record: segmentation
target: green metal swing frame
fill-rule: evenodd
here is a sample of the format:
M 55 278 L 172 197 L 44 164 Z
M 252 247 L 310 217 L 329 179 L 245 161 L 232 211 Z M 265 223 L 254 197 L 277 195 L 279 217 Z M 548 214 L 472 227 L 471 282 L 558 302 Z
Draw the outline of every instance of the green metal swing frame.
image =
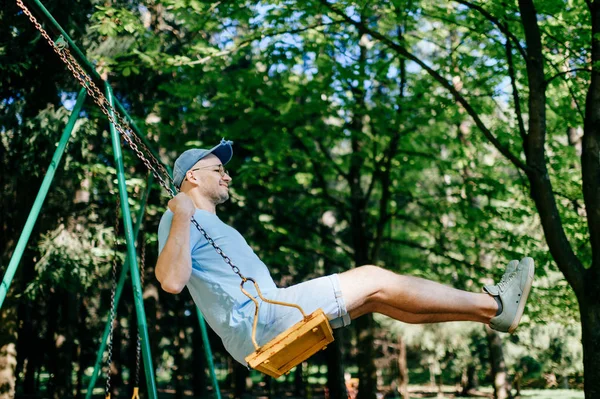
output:
M 149 341 L 135 242 L 138 236 L 146 205 L 153 181 L 152 174 L 148 178 L 146 190 L 142 199 L 142 205 L 136 218 L 135 228 L 133 227 L 126 186 L 124 167 L 119 134 L 114 124 L 109 121 L 114 158 L 117 169 L 117 177 L 127 250 L 125 264 L 121 272 L 115 292 L 114 309 L 115 313 L 127 276 L 130 272 L 135 304 L 137 323 L 140 335 L 144 368 L 147 386 L 148 398 L 157 399 L 157 393 Z M 51 161 L 22 231 L 0 286 L 0 311 L 22 257 L 52 182 L 87 96 L 85 87 L 79 93 L 73 110 L 59 140 Z M 28 2 L 38 13 L 59 38 L 67 42 L 76 59 L 89 75 L 98 81 L 103 81 L 87 58 L 51 14 L 39 0 L 28 0 Z M 221 399 L 221 395 L 217 379 L 205 321 L 200 311 L 196 308 L 198 316 L 206 359 L 208 364 L 215 397 Z M 109 81 L 104 81 L 105 94 L 111 105 L 123 115 L 133 130 L 157 159 L 160 159 L 139 128 L 118 99 L 114 98 Z M 91 398 L 93 389 L 96 383 L 110 332 L 110 317 L 106 324 L 100 346 L 98 350 L 94 370 L 87 389 L 86 399 Z M 168 172 L 173 173 L 168 165 L 162 164 Z

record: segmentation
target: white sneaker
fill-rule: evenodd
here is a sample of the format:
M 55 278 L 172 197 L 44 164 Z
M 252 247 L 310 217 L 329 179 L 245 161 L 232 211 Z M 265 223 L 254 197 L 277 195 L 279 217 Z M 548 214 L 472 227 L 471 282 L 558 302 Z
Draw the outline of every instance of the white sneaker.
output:
M 502 303 L 503 309 L 501 313 L 490 320 L 490 327 L 497 331 L 511 333 L 515 331 L 523 314 L 526 302 L 531 289 L 534 275 L 534 262 L 532 258 L 528 257 L 522 259 L 514 269 L 514 261 L 510 261 L 505 274 L 497 285 L 487 285 L 483 287 L 483 290 L 492 296 L 499 297 Z

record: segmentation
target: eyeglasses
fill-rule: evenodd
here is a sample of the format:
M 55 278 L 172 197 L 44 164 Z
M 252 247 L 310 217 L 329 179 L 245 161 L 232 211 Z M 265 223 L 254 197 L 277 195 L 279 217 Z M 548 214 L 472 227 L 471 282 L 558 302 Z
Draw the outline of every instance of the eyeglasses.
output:
M 226 174 L 227 175 L 229 176 L 229 172 L 226 170 L 224 168 L 222 164 L 218 164 L 220 165 L 213 165 L 205 167 L 192 169 L 189 171 L 203 170 L 211 168 L 213 168 L 212 171 L 214 172 L 218 172 L 223 178 Z M 213 169 L 216 167 L 218 167 L 218 169 Z

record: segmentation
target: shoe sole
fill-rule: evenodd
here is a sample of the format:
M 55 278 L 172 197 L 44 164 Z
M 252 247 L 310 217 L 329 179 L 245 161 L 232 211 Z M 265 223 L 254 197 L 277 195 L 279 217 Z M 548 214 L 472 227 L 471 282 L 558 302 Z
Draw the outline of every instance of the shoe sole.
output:
M 533 280 L 534 274 L 534 263 L 532 259 L 531 261 L 527 261 L 528 271 L 526 283 L 523 292 L 522 297 L 520 302 L 513 322 L 508 330 L 509 333 L 513 333 L 519 325 L 521 318 L 524 312 L 524 310 L 531 288 Z

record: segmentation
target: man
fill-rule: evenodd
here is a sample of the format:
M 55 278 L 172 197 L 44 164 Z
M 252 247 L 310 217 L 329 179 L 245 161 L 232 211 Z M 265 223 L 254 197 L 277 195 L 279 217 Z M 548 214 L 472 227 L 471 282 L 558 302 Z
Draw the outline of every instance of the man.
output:
M 520 321 L 532 283 L 534 272 L 533 260 L 529 258 L 509 262 L 505 275 L 497 285 L 483 287 L 485 293 L 474 293 L 458 290 L 429 280 L 396 274 L 373 265 L 361 266 L 343 273 L 314 279 L 288 288 L 277 288 L 267 267 L 256 255 L 239 232 L 222 222 L 216 214 L 216 206 L 228 200 L 231 177 L 223 167 L 232 157 L 232 142 L 223 140 L 212 149 L 194 149 L 186 151 L 176 160 L 173 173 L 174 182 L 181 192 L 170 200 L 159 226 L 159 256 L 156 267 L 156 277 L 165 291 L 178 294 L 186 286 L 211 327 L 222 338 L 225 348 L 236 360 L 245 365 L 245 357 L 254 351 L 251 336 L 255 305 L 240 289 L 241 280 L 191 221 L 192 216 L 245 276 L 253 278 L 266 298 L 300 305 L 307 314 L 321 307 L 329 319 L 332 328 L 347 326 L 351 320 L 368 313 L 377 312 L 407 323 L 433 323 L 451 321 L 473 321 L 488 324 L 497 331 L 513 332 Z M 297 309 L 261 302 L 256 337 L 259 345 L 263 345 L 302 318 Z M 258 295 L 251 283 L 244 286 L 253 296 Z

